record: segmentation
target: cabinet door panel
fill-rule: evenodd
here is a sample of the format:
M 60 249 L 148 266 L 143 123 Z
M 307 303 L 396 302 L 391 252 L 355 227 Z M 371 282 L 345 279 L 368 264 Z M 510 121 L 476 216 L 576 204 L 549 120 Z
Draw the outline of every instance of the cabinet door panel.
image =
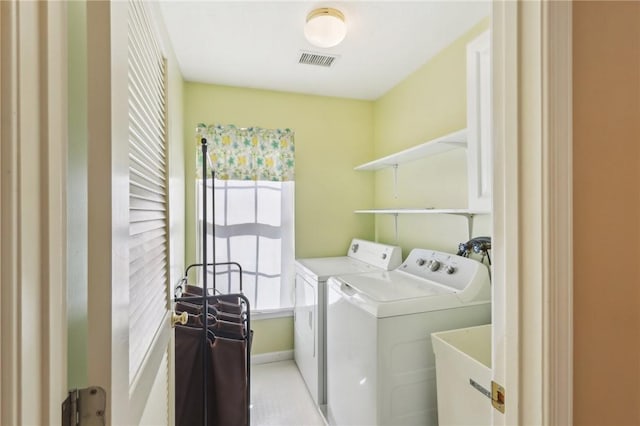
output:
M 490 32 L 486 31 L 467 45 L 467 110 L 468 140 L 467 152 L 468 168 L 468 189 L 469 209 L 485 211 L 490 211 L 492 207 L 492 124 L 491 111 L 492 107 L 491 90 L 491 69 Z

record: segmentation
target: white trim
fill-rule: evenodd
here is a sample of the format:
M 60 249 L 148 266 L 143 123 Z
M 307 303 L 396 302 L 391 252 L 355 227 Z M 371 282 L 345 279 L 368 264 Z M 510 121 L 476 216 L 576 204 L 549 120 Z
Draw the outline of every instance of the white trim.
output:
M 572 423 L 572 248 L 571 51 L 571 4 L 567 2 L 516 2 L 500 1 L 494 3 L 493 15 L 495 175 L 494 192 L 494 307 L 493 364 L 494 380 L 506 388 L 506 411 L 503 416 L 494 410 L 492 424 L 538 424 L 563 425 Z
M 14 0 L 0 3 L 0 61 L 2 129 L 0 148 L 1 163 L 0 262 L 2 270 L 0 277 L 0 362 L 1 366 L 0 407 L 0 424 L 54 424 L 60 421 L 60 405 L 66 395 L 66 161 L 67 122 L 66 97 L 66 5 L 62 3 L 19 2 Z
M 183 82 L 171 44 L 169 36 L 164 26 L 161 11 L 158 2 L 146 2 L 155 32 L 158 36 L 157 41 L 166 60 L 166 64 L 167 128 L 167 139 L 168 143 L 167 156 L 169 179 L 168 203 L 169 207 L 168 214 L 170 241 L 169 247 L 170 271 L 169 294 L 173 294 L 174 286 L 183 275 L 185 267 L 185 203 L 184 152 L 182 111 L 182 95 L 182 86 Z M 168 414 L 167 425 L 175 425 L 175 333 L 171 332 L 168 350 Z
M 492 409 L 492 425 L 518 424 L 519 376 L 519 361 L 518 357 L 519 337 L 518 331 L 519 325 L 518 313 L 519 289 L 517 285 L 519 273 L 519 247 L 518 172 L 518 78 L 517 71 L 518 45 L 518 2 L 493 2 L 492 29 L 493 101 L 494 169 L 493 200 L 493 296 L 492 311 L 493 333 L 492 354 L 493 380 L 505 387 L 507 408 L 504 416 Z
M 171 337 L 173 333 L 170 323 L 172 314 L 168 311 L 163 319 L 163 325 L 158 330 L 146 353 L 140 369 L 138 371 L 130 386 L 129 393 L 131 401 L 130 403 L 131 417 L 136 424 L 140 423 L 156 378 L 165 356 L 171 348 L 169 347 L 169 343 L 173 344 Z M 168 399 L 167 395 L 167 405 L 170 406 Z
M 251 320 L 264 320 L 269 319 L 282 318 L 293 317 L 293 308 L 280 308 L 282 309 L 277 309 L 257 311 L 252 311 L 251 316 Z
M 545 345 L 549 348 L 543 369 L 546 380 L 542 393 L 546 396 L 545 409 L 548 413 L 548 425 L 573 425 L 573 256 L 572 156 L 572 2 L 543 2 L 543 128 L 543 142 L 546 155 L 543 161 L 547 163 L 543 194 L 547 214 L 544 234 L 547 238 L 544 263 L 548 266 L 545 291 L 549 300 L 544 327 L 546 336 Z
M 467 100 L 466 104 L 467 120 L 467 188 L 468 208 L 472 210 L 492 210 L 492 176 L 493 172 L 492 157 L 492 106 L 491 81 L 492 77 L 491 50 L 491 31 L 485 31 L 466 44 L 466 84 Z
M 251 364 L 253 365 L 270 363 L 289 360 L 293 360 L 294 354 L 294 350 L 286 350 L 288 351 L 283 351 L 266 353 L 254 355 L 251 356 Z
M 17 20 L 17 2 L 0 2 L 0 87 L 2 94 L 0 101 L 1 122 L 0 131 L 0 206 L 0 282 L 0 424 L 19 424 L 19 373 L 18 322 L 14 320 L 17 316 L 18 297 L 17 290 L 19 273 L 18 256 L 18 181 L 16 173 L 7 173 L 7 170 L 17 170 L 18 132 L 18 121 L 13 112 L 17 109 L 18 97 Z
M 128 2 L 88 1 L 86 5 L 87 21 L 87 73 L 89 77 L 87 91 L 87 123 L 88 137 L 87 166 L 89 171 L 87 184 L 88 198 L 88 324 L 87 355 L 88 383 L 105 388 L 108 396 L 105 416 L 107 424 L 131 424 L 129 401 L 129 288 L 128 237 L 129 233 L 128 124 L 128 97 L 127 12 Z
M 43 241 L 44 249 L 42 290 L 43 294 L 43 325 L 47 324 L 43 329 L 43 376 L 45 380 L 44 386 L 49 387 L 44 392 L 43 411 L 43 424 L 57 423 L 60 418 L 60 404 L 67 392 L 67 246 L 67 191 L 68 107 L 67 36 L 66 5 L 62 2 L 49 2 L 42 13 L 46 10 L 46 35 L 40 37 L 44 44 L 42 48 L 46 50 L 46 102 L 47 128 L 43 129 L 43 149 L 46 153 L 45 179 L 46 183 L 42 188 L 43 206 L 46 218 L 43 224 Z
M 517 137 L 505 143 L 517 145 L 515 160 L 518 185 L 514 200 L 518 205 L 518 244 L 514 248 L 517 255 L 518 275 L 515 280 L 506 281 L 506 316 L 517 319 L 506 324 L 507 336 L 518 334 L 518 346 L 515 350 L 518 367 L 517 372 L 519 385 L 517 404 L 517 418 L 513 424 L 546 424 L 545 397 L 542 392 L 546 378 L 542 371 L 546 351 L 550 349 L 543 344 L 546 338 L 544 329 L 546 310 L 545 292 L 546 279 L 544 260 L 545 251 L 544 220 L 545 215 L 542 191 L 545 169 L 542 140 L 543 136 L 542 103 L 542 68 L 543 64 L 542 41 L 542 7 L 540 2 L 518 2 L 517 65 L 517 78 L 518 132 Z M 518 298 L 509 298 L 509 291 L 517 287 Z M 510 386 L 506 391 L 509 395 L 513 390 Z M 507 401 L 507 407 L 514 407 Z
M 176 361 L 175 352 L 175 334 L 172 329 L 170 334 L 170 338 L 168 350 L 168 383 L 169 383 L 167 396 L 168 396 L 168 419 L 167 426 L 175 426 L 175 359 Z

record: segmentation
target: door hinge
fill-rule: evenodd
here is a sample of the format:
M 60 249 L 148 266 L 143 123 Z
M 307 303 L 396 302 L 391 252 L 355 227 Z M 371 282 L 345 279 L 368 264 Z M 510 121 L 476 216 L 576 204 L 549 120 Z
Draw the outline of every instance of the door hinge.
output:
M 69 395 L 62 404 L 62 426 L 105 426 L 106 393 L 104 389 L 100 387 L 89 387 L 82 389 L 76 389 L 69 391 Z
M 492 406 L 501 413 L 505 413 L 505 388 L 493 381 L 491 383 L 492 387 L 491 394 Z

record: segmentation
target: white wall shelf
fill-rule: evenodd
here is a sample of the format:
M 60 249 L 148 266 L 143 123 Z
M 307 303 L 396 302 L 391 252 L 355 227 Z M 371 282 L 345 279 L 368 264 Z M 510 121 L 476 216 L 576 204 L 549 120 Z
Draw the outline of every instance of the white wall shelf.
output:
M 445 209 L 423 208 L 401 208 L 399 209 L 366 209 L 353 211 L 356 213 L 369 214 L 450 214 L 466 216 L 472 216 L 478 214 L 488 214 L 488 211 L 475 211 L 467 209 Z
M 445 135 L 413 147 L 355 167 L 354 170 L 359 171 L 373 171 L 391 167 L 396 167 L 400 164 L 405 163 L 458 148 L 466 148 L 467 144 L 467 130 L 463 129 L 458 131 Z
M 395 239 L 398 243 L 398 215 L 403 214 L 445 214 L 462 216 L 466 218 L 468 229 L 468 238 L 471 239 L 473 235 L 473 219 L 475 215 L 484 214 L 490 214 L 490 212 L 465 209 L 444 209 L 422 208 L 401 208 L 399 209 L 373 209 L 357 210 L 353 213 L 362 214 L 385 214 L 394 216 L 394 223 Z
M 355 213 L 364 214 L 380 214 L 393 215 L 394 219 L 396 244 L 398 241 L 398 216 L 404 214 L 445 214 L 462 216 L 467 220 L 469 240 L 473 235 L 473 219 L 476 214 L 491 214 L 492 167 L 491 104 L 491 68 L 490 35 L 488 31 L 467 45 L 467 127 L 457 131 L 431 140 L 418 145 L 355 167 L 355 171 L 375 171 L 389 168 L 393 169 L 393 183 L 394 197 L 398 199 L 398 170 L 400 165 L 455 149 L 465 149 L 467 155 L 468 209 L 403 208 L 399 209 L 390 208 L 361 210 L 356 210 Z

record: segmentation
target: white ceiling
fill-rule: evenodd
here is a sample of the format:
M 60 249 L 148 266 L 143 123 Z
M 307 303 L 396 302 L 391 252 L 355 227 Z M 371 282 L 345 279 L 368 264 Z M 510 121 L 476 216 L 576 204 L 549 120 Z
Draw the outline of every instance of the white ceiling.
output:
M 348 2 L 288 1 L 161 1 L 160 6 L 170 38 L 185 80 L 226 85 L 350 98 L 374 100 L 385 93 L 479 21 L 490 14 L 490 1 L 354 1 Z M 316 48 L 307 42 L 302 31 L 307 13 L 318 7 L 336 7 L 344 13 L 348 29 L 346 38 L 340 45 L 327 49 Z M 302 50 L 340 56 L 330 68 L 297 63 Z

